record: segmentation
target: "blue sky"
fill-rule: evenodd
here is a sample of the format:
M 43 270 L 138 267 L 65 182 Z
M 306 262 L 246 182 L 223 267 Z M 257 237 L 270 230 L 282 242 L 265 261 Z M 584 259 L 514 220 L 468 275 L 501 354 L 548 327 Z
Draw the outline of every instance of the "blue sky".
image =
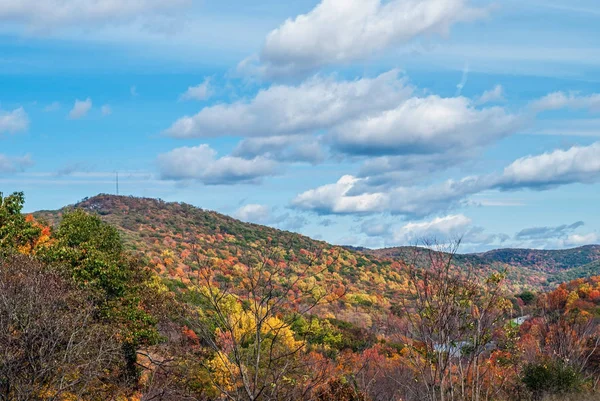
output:
M 339 244 L 378 247 L 410 244 L 424 237 L 444 240 L 462 235 L 464 252 L 503 247 L 565 248 L 600 242 L 600 7 L 595 0 L 516 1 L 460 0 L 302 0 L 293 2 L 222 0 L 57 1 L 0 0 L 0 191 L 25 191 L 28 211 L 58 208 L 98 193 L 114 193 L 114 174 L 119 171 L 121 193 L 180 201 Z

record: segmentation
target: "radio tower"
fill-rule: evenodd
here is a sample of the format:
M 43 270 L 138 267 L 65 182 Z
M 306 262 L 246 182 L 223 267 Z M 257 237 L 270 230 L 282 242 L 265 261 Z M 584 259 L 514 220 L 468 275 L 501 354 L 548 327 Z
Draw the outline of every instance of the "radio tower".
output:
M 116 173 L 116 194 L 118 197 L 119 193 L 119 176 L 117 171 Z

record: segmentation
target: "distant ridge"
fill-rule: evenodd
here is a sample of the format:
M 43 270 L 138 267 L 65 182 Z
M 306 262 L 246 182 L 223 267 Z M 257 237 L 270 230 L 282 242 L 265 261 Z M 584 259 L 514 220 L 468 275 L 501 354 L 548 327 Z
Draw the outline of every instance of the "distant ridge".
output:
M 58 222 L 63 212 L 78 208 L 100 215 L 103 220 L 115 226 L 121 231 L 127 245 L 133 249 L 155 258 L 167 245 L 179 249 L 187 243 L 190 236 L 200 235 L 209 238 L 229 237 L 232 244 L 241 249 L 250 250 L 256 241 L 274 241 L 287 244 L 296 249 L 344 249 L 347 258 L 354 259 L 355 269 L 371 269 L 378 272 L 384 265 L 388 270 L 391 263 L 413 260 L 415 253 L 425 256 L 426 249 L 414 247 L 401 247 L 378 249 L 347 246 L 339 247 L 298 234 L 256 224 L 242 222 L 229 216 L 183 203 L 166 202 L 159 199 L 101 194 L 55 211 L 41 211 L 34 214 L 54 224 Z M 456 254 L 456 265 L 467 266 L 488 271 L 507 270 L 510 282 L 519 287 L 543 288 L 556 285 L 564 279 L 584 277 L 600 274 L 600 252 L 600 245 L 591 245 L 565 250 L 501 249 L 480 253 Z M 217 254 L 229 245 L 220 243 L 211 245 Z M 352 280 L 361 280 L 357 272 L 346 272 Z
M 465 263 L 490 265 L 495 264 L 501 264 L 521 267 L 551 272 L 559 272 L 563 270 L 582 266 L 600 260 L 600 245 L 588 245 L 569 249 L 553 250 L 548 250 L 513 248 L 496 249 L 481 253 L 456 254 L 456 260 Z M 391 248 L 360 250 L 378 257 L 397 258 L 402 258 L 414 253 L 415 249 L 425 249 L 413 247 L 395 247 Z

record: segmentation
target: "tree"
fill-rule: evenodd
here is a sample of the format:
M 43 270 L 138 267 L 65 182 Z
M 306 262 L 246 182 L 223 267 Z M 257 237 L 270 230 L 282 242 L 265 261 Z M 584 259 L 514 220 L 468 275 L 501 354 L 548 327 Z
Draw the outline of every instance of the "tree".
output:
M 198 322 L 189 325 L 196 330 L 213 355 L 203 364 L 213 383 L 223 398 L 234 400 L 300 400 L 307 396 L 317 385 L 325 380 L 326 364 L 318 365 L 307 351 L 305 340 L 297 336 L 291 328 L 299 316 L 306 315 L 318 305 L 338 299 L 343 295 L 343 288 L 323 288 L 319 282 L 321 275 L 327 268 L 322 252 L 301 250 L 297 253 L 290 247 L 280 247 L 268 243 L 254 254 L 247 254 L 242 261 L 231 268 L 226 279 L 219 274 L 222 261 L 206 257 L 197 252 L 193 253 L 192 267 L 197 273 L 196 287 L 192 293 L 199 307 Z
M 543 395 L 552 394 L 561 394 L 577 392 L 581 390 L 582 380 L 580 373 L 560 360 L 547 360 L 541 363 L 531 363 L 524 366 L 522 380 L 528 389 L 532 394 L 534 400 L 538 400 L 542 399 Z
M 109 398 L 107 383 L 111 373 L 118 369 L 119 349 L 116 332 L 109 326 L 95 320 L 97 309 L 88 299 L 88 295 L 54 269 L 42 265 L 27 256 L 17 256 L 1 260 L 0 269 L 0 400 L 9 401 L 80 399 L 89 400 L 101 400 Z
M 23 192 L 17 192 L 5 197 L 0 191 L 0 256 L 18 252 L 21 247 L 31 246 L 41 234 L 41 229 L 30 221 L 27 221 L 26 217 L 21 213 L 24 203 L 25 198 Z
M 125 252 L 119 233 L 115 228 L 105 223 L 97 216 L 88 214 L 81 210 L 75 210 L 64 215 L 55 233 L 55 242 L 40 254 L 41 259 L 48 263 L 64 268 L 76 283 L 92 294 L 100 319 L 118 327 L 122 346 L 122 354 L 126 362 L 124 377 L 135 386 L 139 377 L 139 371 L 137 363 L 137 350 L 142 346 L 156 343 L 160 339 L 156 326 L 157 320 L 148 310 L 148 306 L 160 298 L 153 287 L 153 275 L 139 260 Z
M 499 336 L 505 323 L 505 314 L 512 304 L 503 296 L 502 287 L 503 274 L 495 273 L 486 278 L 479 277 L 471 268 L 459 270 L 453 263 L 460 240 L 447 247 L 441 247 L 431 243 L 425 243 L 428 250 L 425 266 L 418 268 L 417 255 L 407 267 L 409 288 L 407 296 L 400 300 L 401 307 L 396 309 L 403 321 L 402 327 L 408 347 L 404 355 L 414 370 L 417 382 L 423 388 L 412 390 L 423 393 L 417 397 L 432 401 L 457 399 L 478 401 L 489 398 L 490 394 L 483 387 L 491 364 L 483 364 L 483 358 L 499 345 Z

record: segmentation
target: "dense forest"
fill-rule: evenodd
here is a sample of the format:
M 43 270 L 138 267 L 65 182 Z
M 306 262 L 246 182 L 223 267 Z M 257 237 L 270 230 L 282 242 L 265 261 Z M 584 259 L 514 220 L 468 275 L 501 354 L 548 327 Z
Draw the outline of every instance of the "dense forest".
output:
M 24 194 L 0 195 L 0 400 L 183 400 L 446 401 L 598 399 L 600 372 L 600 295 L 599 246 L 566 251 L 507 250 L 475 255 L 459 255 L 459 244 L 371 251 L 337 247 L 296 234 L 241 222 L 214 212 L 159 200 L 101 195 L 60 210 L 23 215 Z

